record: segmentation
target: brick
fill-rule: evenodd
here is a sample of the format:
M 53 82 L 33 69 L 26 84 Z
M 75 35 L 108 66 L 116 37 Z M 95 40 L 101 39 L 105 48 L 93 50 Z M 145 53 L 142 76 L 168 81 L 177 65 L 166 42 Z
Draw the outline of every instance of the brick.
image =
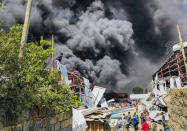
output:
M 1 131 L 11 131 L 11 127 L 6 127 L 1 129 L 0 130 Z
M 50 125 L 54 125 L 53 124 L 57 123 L 57 118 L 55 117 L 51 117 L 50 121 Z
M 66 113 L 63 113 L 63 120 L 67 119 L 66 118 Z
M 52 131 L 52 127 L 50 126 L 49 126 L 45 128 L 45 131 Z
M 63 115 L 62 114 L 58 114 L 57 117 L 57 121 L 62 121 L 63 119 Z
M 43 128 L 47 127 L 48 124 L 49 126 L 50 120 L 48 118 L 44 118 L 43 120 L 42 118 L 42 122 Z
M 69 119 L 70 123 L 69 121 L 70 125 L 72 125 L 72 118 Z
M 61 129 L 63 129 L 65 126 L 65 122 L 63 121 L 60 122 L 61 127 L 60 125 Z
M 61 125 L 60 126 L 60 122 L 57 122 L 55 125 L 55 131 L 59 130 Z
M 34 125 L 34 129 L 32 130 L 38 130 L 43 128 L 43 125 L 41 120 L 36 120 L 38 121 L 35 121 L 33 125 Z
M 70 125 L 70 121 L 69 120 L 65 120 L 65 127 L 68 127 Z
M 49 131 L 55 131 L 55 125 L 49 125 L 48 128 Z
M 72 131 L 72 126 L 71 124 L 68 128 L 68 131 Z
M 68 114 L 68 118 L 71 118 L 72 116 L 72 111 L 69 111 Z

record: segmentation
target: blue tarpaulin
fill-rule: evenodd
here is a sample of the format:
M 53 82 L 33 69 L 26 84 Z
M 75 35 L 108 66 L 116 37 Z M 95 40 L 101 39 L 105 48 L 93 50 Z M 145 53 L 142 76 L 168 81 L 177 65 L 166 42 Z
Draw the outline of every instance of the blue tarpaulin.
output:
M 68 80 L 68 75 L 66 65 L 62 65 L 62 70 L 63 76 L 63 80 L 66 80 L 64 81 Z
M 121 118 L 120 114 L 113 114 L 109 117 L 112 119 L 117 119 Z

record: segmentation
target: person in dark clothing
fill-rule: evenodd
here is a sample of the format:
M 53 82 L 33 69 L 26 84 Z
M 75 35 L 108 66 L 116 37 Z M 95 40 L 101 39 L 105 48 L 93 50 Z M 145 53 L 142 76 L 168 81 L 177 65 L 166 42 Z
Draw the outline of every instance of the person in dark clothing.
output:
M 59 60 L 57 61 L 62 62 L 63 54 L 62 52 L 59 57 L 56 58 L 56 60 Z
M 166 128 L 165 117 L 163 112 L 161 113 L 162 117 L 162 122 L 163 128 L 165 131 Z
M 136 113 L 135 113 L 132 119 L 132 123 L 135 131 L 139 130 L 138 129 L 138 122 L 137 118 Z
M 142 124 L 144 119 L 145 119 L 143 114 L 142 112 L 140 117 L 141 121 L 141 125 Z

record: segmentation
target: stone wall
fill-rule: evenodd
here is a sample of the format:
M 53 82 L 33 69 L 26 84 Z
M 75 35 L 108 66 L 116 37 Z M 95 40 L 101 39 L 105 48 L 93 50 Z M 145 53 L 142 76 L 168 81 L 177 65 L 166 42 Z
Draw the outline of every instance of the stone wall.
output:
M 14 126 L 4 127 L 0 127 L 0 131 L 71 131 L 72 129 L 72 111 L 70 111 L 63 114 L 60 114 L 44 118 L 37 119 L 33 120 L 26 121 L 20 124 Z
M 187 88 L 182 88 L 184 89 L 170 89 L 169 93 L 165 98 L 164 100 L 167 104 L 169 116 L 169 126 L 171 130 L 172 131 L 186 131 L 187 129 Z

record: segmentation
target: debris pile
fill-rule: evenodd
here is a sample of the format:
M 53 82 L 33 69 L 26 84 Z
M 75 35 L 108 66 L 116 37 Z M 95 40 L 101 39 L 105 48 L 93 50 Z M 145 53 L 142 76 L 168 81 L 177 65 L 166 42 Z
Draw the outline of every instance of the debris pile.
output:
M 62 80 L 58 82 L 68 85 L 69 85 L 72 90 L 77 93 L 78 97 L 78 98 L 82 104 L 83 105 L 78 108 L 80 109 L 73 109 L 73 125 L 72 130 L 75 131 L 82 131 L 86 130 L 90 131 L 99 130 L 103 130 L 107 129 L 112 130 L 117 129 L 119 119 L 123 118 L 123 112 L 128 111 L 126 110 L 132 109 L 131 106 L 131 101 L 129 101 L 128 96 L 126 93 L 114 93 L 109 97 L 105 98 L 104 95 L 106 89 L 102 87 L 96 86 L 95 86 L 87 79 L 83 77 L 77 72 L 68 72 L 66 66 L 61 64 L 60 61 L 56 60 L 57 66 L 57 71 L 62 74 Z M 112 117 L 114 116 L 119 116 L 117 117 Z

